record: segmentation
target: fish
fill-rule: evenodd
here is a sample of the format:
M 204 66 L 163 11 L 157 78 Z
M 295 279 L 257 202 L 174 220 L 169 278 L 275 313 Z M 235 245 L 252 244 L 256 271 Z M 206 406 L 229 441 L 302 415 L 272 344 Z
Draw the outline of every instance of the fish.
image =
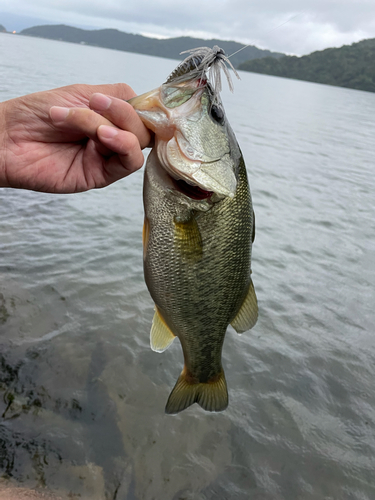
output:
M 258 315 L 258 304 L 251 276 L 251 255 L 255 232 L 255 221 L 245 162 L 234 133 L 226 117 L 220 95 L 221 83 L 218 76 L 227 59 L 223 50 L 216 46 L 212 49 L 203 47 L 192 51 L 161 86 L 129 101 L 145 125 L 154 132 L 155 140 L 145 166 L 143 195 L 144 204 L 143 249 L 145 282 L 156 307 L 150 333 L 151 348 L 157 352 L 164 352 L 177 336 L 180 341 L 184 358 L 184 366 L 168 399 L 165 409 L 166 414 L 176 414 L 196 403 L 206 411 L 219 412 L 228 407 L 228 391 L 221 358 L 224 339 L 229 324 L 240 334 L 255 326 Z M 213 69 L 214 82 L 210 76 Z

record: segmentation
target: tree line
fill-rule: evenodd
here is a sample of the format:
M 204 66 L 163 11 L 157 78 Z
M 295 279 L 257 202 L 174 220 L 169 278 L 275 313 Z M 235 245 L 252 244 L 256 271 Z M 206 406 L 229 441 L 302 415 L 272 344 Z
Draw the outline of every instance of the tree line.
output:
M 368 91 L 375 92 L 375 39 L 369 39 L 339 48 L 331 48 L 314 52 L 308 55 L 300 57 L 294 56 L 286 56 L 279 58 L 266 57 L 247 61 L 239 65 L 238 69 L 253 72 L 296 79 Z

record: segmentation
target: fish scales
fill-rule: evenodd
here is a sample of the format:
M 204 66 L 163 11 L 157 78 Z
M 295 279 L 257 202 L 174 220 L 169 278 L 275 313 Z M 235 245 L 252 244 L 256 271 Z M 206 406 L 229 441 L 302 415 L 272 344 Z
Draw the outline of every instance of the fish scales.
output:
M 146 216 L 150 224 L 150 235 L 145 256 L 145 277 L 151 295 L 155 301 L 161 314 L 171 329 L 180 339 L 183 349 L 188 370 L 195 375 L 200 382 L 205 382 L 221 370 L 221 350 L 228 324 L 232 321 L 239 309 L 249 288 L 250 270 L 250 259 L 249 244 L 252 228 L 252 210 L 244 162 L 241 160 L 238 188 L 234 199 L 227 198 L 207 212 L 200 213 L 182 205 L 176 205 L 168 195 L 155 189 L 155 179 L 149 179 L 153 174 L 154 162 L 150 158 L 150 163 L 146 166 L 145 181 Z M 184 259 L 179 256 L 184 254 L 186 243 L 175 241 L 175 219 L 195 220 L 202 239 L 202 253 L 196 248 L 196 254 Z

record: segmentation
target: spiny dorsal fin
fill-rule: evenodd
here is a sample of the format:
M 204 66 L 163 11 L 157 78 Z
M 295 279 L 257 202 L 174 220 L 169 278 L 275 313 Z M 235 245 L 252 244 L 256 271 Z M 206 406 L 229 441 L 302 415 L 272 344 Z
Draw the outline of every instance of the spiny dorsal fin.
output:
M 166 350 L 171 344 L 174 340 L 175 336 L 165 323 L 158 310 L 155 306 L 155 312 L 152 324 L 150 335 L 150 344 L 152 350 L 158 352 L 162 352 Z
M 231 323 L 233 327 L 238 333 L 242 333 L 252 328 L 256 323 L 258 316 L 258 309 L 257 300 L 253 284 L 250 279 L 250 284 L 248 292 L 243 302 L 239 311 L 236 316 Z
M 165 410 L 166 414 L 174 414 L 179 413 L 193 404 L 198 403 L 204 410 L 217 412 L 225 410 L 228 405 L 228 393 L 223 369 L 220 374 L 216 377 L 214 381 L 210 381 L 206 383 L 192 383 L 188 381 L 187 372 L 185 366 L 178 380 L 169 397 Z

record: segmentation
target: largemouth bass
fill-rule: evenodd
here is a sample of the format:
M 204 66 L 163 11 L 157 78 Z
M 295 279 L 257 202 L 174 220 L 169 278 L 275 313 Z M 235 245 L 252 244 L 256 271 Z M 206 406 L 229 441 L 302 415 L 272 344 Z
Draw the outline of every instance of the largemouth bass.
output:
M 234 134 L 226 118 L 219 94 L 205 74 L 208 64 L 195 54 L 194 58 L 190 57 L 190 64 L 182 63 L 166 82 L 159 88 L 130 100 L 141 119 L 155 134 L 155 144 L 146 163 L 144 182 L 144 199 L 145 217 L 143 235 L 145 280 L 155 304 L 155 313 L 151 329 L 151 348 L 159 353 L 168 348 L 176 336 L 180 339 L 184 357 L 184 367 L 169 397 L 165 412 L 171 414 L 178 413 L 196 402 L 207 411 L 222 411 L 228 406 L 228 392 L 221 360 L 223 342 L 229 323 L 241 334 L 255 325 L 258 313 L 257 301 L 251 278 L 251 251 L 254 234 L 254 218 L 250 192 L 244 160 Z

